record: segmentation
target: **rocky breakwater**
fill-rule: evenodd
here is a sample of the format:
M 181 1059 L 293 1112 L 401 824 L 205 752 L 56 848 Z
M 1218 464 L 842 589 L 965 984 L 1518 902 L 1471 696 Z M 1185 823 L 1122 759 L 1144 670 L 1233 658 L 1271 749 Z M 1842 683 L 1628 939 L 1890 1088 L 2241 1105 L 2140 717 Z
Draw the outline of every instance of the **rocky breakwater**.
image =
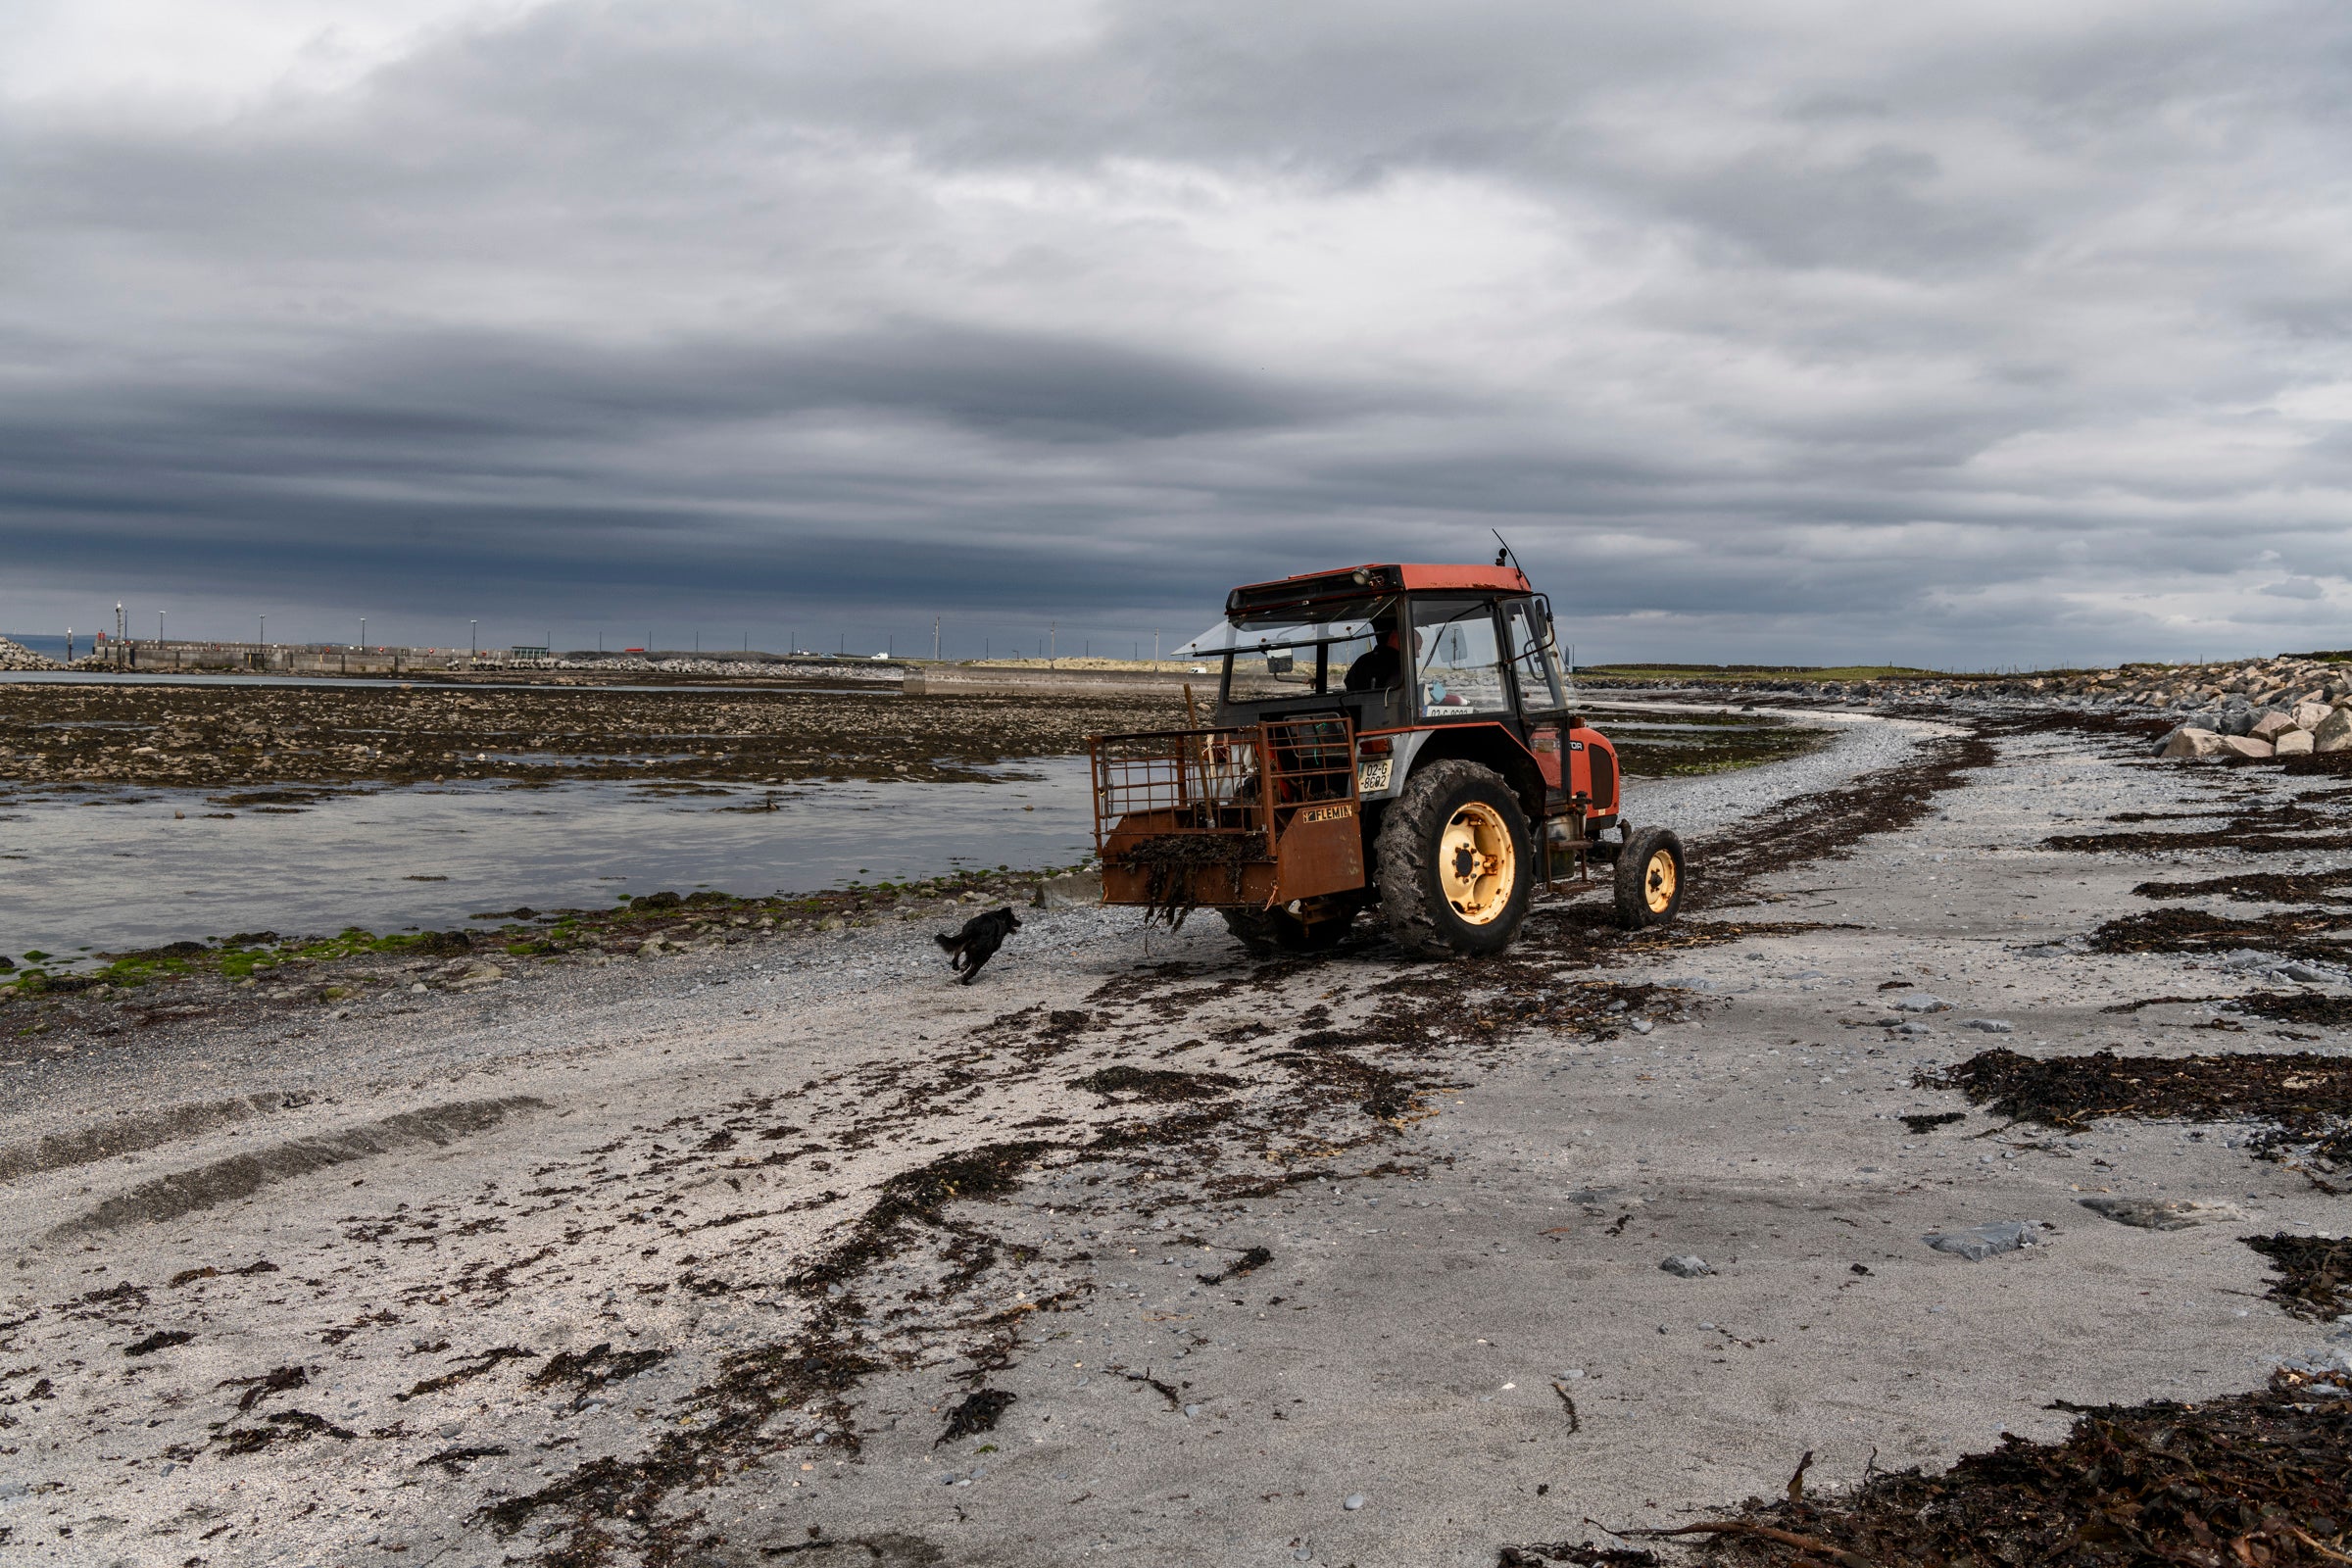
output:
M 2190 666 L 2146 671 L 2110 693 L 2085 693 L 2165 712 L 2178 720 L 2154 747 L 2157 756 L 2176 759 L 2286 757 L 2352 750 L 2352 667 L 2328 658 L 2288 657 L 2234 666 Z
M 2336 706 L 2352 700 L 2352 652 L 2331 652 L 2212 664 L 2129 663 L 2098 669 L 2063 669 L 2003 674 L 1903 671 L 1857 674 L 1760 670 L 1740 666 L 1695 666 L 1669 678 L 1578 673 L 1580 690 L 1636 689 L 1720 696 L 1735 691 L 1749 701 L 1758 694 L 1851 705 L 1881 702 L 1919 703 L 2026 702 L 2141 712 L 2150 717 L 2173 717 L 2178 725 L 2209 728 L 2219 735 L 2244 737 L 2273 710 L 2289 714 L 2299 705 Z
M 56 670 L 62 666 L 9 639 L 0 638 L 0 671 L 39 671 Z
M 2194 665 L 2129 664 L 2109 669 L 1961 682 L 1882 681 L 1882 696 L 2034 699 L 2174 720 L 2153 747 L 2155 756 L 2172 759 L 2263 759 L 2352 751 L 2352 662 L 2342 654 L 2291 655 L 2241 663 Z
M 2156 749 L 2156 756 L 2172 759 L 2197 759 L 2217 757 L 2272 758 L 2352 750 L 2352 701 L 2340 699 L 2330 702 L 2298 702 L 2288 707 L 2256 708 L 2242 703 L 2225 708 L 2216 715 L 2200 715 L 2200 721 L 2180 724 L 2166 734 Z

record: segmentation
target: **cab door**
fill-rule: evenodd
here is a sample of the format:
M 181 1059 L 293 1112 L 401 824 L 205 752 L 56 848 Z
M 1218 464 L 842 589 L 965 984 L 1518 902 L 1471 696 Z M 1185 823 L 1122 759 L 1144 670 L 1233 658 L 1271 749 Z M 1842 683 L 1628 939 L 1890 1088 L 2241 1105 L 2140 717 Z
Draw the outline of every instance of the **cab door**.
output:
M 1556 659 L 1552 656 L 1548 614 L 1542 601 L 1534 597 L 1505 600 L 1500 606 L 1504 631 L 1504 651 L 1523 735 L 1543 773 L 1547 793 L 1556 797 L 1579 785 L 1565 775 L 1569 748 L 1565 731 L 1566 702 Z

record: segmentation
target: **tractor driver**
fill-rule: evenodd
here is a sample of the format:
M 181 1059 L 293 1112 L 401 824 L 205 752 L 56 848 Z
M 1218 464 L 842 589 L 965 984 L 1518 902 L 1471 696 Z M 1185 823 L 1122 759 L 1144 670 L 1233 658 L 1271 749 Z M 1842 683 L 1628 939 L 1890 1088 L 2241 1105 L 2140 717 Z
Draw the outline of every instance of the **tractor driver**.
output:
M 1345 689 L 1348 694 L 1392 689 L 1403 684 L 1403 669 L 1399 647 L 1399 635 L 1393 621 L 1376 629 L 1376 645 L 1350 664 L 1345 682 Z

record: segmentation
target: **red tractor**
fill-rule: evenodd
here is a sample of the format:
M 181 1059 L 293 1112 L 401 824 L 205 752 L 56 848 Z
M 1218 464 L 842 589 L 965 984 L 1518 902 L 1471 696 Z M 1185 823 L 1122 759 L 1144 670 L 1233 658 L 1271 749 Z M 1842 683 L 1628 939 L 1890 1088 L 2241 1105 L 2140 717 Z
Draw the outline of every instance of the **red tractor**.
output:
M 1361 911 L 1377 903 L 1392 936 L 1409 951 L 1435 955 L 1498 953 L 1517 935 L 1538 883 L 1549 885 L 1562 860 L 1583 880 L 1590 860 L 1614 864 L 1617 917 L 1630 928 L 1665 923 L 1677 913 L 1685 882 L 1683 847 L 1671 831 L 1623 824 L 1616 752 L 1570 708 L 1547 603 L 1515 565 L 1378 564 L 1312 573 L 1234 589 L 1223 621 L 1182 652 L 1224 663 L 1212 721 L 1183 730 L 1096 737 L 1091 743 L 1097 842 L 1107 904 L 1144 906 L 1175 920 L 1196 906 L 1217 906 L 1239 940 L 1258 954 L 1332 947 Z

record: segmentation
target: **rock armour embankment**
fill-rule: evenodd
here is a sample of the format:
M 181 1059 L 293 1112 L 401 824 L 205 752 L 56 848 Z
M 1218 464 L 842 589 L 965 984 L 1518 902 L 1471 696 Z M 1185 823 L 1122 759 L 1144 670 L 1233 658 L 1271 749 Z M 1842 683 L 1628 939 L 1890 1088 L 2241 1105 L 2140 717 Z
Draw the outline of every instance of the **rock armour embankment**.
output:
M 53 662 L 9 639 L 0 638 L 0 671 L 35 671 L 54 670 L 62 667 Z

